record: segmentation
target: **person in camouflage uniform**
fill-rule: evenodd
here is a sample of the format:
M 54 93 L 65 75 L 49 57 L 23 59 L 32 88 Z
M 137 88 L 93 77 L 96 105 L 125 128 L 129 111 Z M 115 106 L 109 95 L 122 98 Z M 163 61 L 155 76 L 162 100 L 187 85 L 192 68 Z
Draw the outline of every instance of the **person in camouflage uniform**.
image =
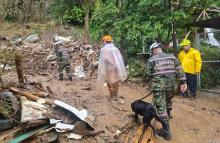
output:
M 58 70 L 59 74 L 59 78 L 62 82 L 63 78 L 63 70 L 65 69 L 69 80 L 72 81 L 72 76 L 70 62 L 70 56 L 67 50 L 63 47 L 62 48 L 62 44 L 60 43 L 59 43 L 55 45 L 55 52 L 57 56 L 57 62 L 59 67 Z
M 169 124 L 169 119 L 170 113 L 172 109 L 172 99 L 174 96 L 174 92 L 177 88 L 180 80 L 181 87 L 181 91 L 183 92 L 185 91 L 187 87 L 186 82 L 186 77 L 179 62 L 175 56 L 163 53 L 162 50 L 162 44 L 156 42 L 151 45 L 150 49 L 153 55 L 148 61 L 146 67 L 145 76 L 149 82 L 150 83 L 150 87 L 153 92 L 154 96 L 153 97 L 153 104 L 154 104 L 161 119 L 165 121 L 166 122 L 166 126 L 159 130 L 158 130 L 157 134 L 167 140 L 171 140 L 171 134 Z

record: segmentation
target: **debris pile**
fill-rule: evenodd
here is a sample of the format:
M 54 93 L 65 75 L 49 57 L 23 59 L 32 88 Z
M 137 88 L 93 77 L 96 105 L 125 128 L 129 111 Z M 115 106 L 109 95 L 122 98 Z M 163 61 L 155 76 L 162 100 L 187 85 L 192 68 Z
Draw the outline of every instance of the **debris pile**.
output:
M 84 109 L 83 110 L 79 110 L 76 108 L 61 101 L 50 98 L 55 95 L 48 85 L 45 90 L 40 83 L 27 83 L 29 84 L 24 84 L 17 87 L 11 87 L 8 89 L 1 89 L 0 94 L 0 103 L 5 106 L 0 106 L 0 119 L 1 131 L 7 131 L 0 134 L 0 138 L 1 142 L 20 142 L 31 139 L 32 140 L 39 140 L 39 138 L 42 140 L 49 139 L 53 138 L 52 141 L 56 140 L 59 133 L 66 133 L 68 138 L 76 139 L 80 139 L 84 136 L 94 136 L 98 134 L 103 132 L 102 130 L 96 131 L 93 126 L 94 116 L 88 114 L 88 111 Z M 50 135 L 45 138 L 45 134 Z M 8 130 L 13 127 L 15 127 L 11 130 Z M 5 101 L 7 97 L 7 102 Z M 50 138 L 49 136 L 53 136 Z M 42 143 L 45 141 L 41 141 Z
M 93 73 L 95 69 L 97 69 L 99 47 L 90 45 L 88 43 L 78 40 L 74 39 L 70 36 L 66 37 L 59 36 L 54 34 L 53 41 L 48 43 L 44 43 L 41 39 L 39 35 L 35 34 L 30 36 L 23 40 L 22 39 L 22 38 L 17 36 L 13 37 L 9 44 L 5 44 L 0 46 L 0 49 L 5 50 L 3 51 L 11 49 L 12 50 L 19 51 L 22 53 L 23 57 L 24 65 L 23 63 L 25 73 L 28 74 L 33 75 L 37 74 L 42 75 L 47 75 L 52 73 L 56 74 L 57 72 L 58 67 L 56 61 L 57 58 L 55 53 L 54 48 L 57 43 L 62 43 L 69 53 L 71 58 L 71 67 L 73 71 L 75 76 L 79 77 L 92 76 Z

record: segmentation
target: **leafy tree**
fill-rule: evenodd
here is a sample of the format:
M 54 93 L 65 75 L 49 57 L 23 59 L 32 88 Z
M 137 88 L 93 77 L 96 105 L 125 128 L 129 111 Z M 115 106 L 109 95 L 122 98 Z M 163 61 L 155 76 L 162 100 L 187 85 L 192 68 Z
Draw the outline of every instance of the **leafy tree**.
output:
M 91 21 L 91 28 L 92 34 L 98 41 L 103 34 L 108 33 L 114 36 L 115 42 L 119 45 L 124 42 L 126 53 L 130 56 L 135 56 L 137 52 L 141 52 L 142 47 L 147 47 L 155 38 L 159 38 L 163 41 L 168 42 L 173 38 L 171 37 L 172 29 L 171 24 L 175 23 L 177 30 L 184 29 L 184 25 L 190 21 L 195 21 L 198 15 L 202 10 L 207 8 L 211 6 L 216 1 L 212 0 L 162 0 L 112 0 L 105 0 L 102 4 L 101 8 L 94 12 Z
M 53 0 L 53 1 L 50 7 L 50 13 L 52 14 L 53 18 L 57 20 L 62 23 L 77 25 L 82 25 L 83 23 L 84 12 L 82 8 L 80 7 L 76 1 L 72 0 Z

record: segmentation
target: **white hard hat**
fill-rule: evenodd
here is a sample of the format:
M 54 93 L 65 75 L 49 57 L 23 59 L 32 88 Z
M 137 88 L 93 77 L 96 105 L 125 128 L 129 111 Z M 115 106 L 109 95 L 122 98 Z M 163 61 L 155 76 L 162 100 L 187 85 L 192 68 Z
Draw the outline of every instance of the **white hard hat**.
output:
M 150 47 L 150 51 L 151 50 L 155 48 L 162 48 L 162 44 L 157 42 L 153 43 Z

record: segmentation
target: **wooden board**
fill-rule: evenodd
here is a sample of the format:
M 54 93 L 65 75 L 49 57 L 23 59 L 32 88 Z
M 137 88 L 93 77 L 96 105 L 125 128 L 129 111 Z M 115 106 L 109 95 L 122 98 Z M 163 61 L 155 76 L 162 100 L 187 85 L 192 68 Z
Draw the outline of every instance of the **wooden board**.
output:
M 153 136 L 153 131 L 151 127 L 149 127 L 146 129 L 142 123 L 137 130 L 135 134 L 135 136 L 133 140 L 133 143 L 156 143 L 156 139 L 154 135 Z

